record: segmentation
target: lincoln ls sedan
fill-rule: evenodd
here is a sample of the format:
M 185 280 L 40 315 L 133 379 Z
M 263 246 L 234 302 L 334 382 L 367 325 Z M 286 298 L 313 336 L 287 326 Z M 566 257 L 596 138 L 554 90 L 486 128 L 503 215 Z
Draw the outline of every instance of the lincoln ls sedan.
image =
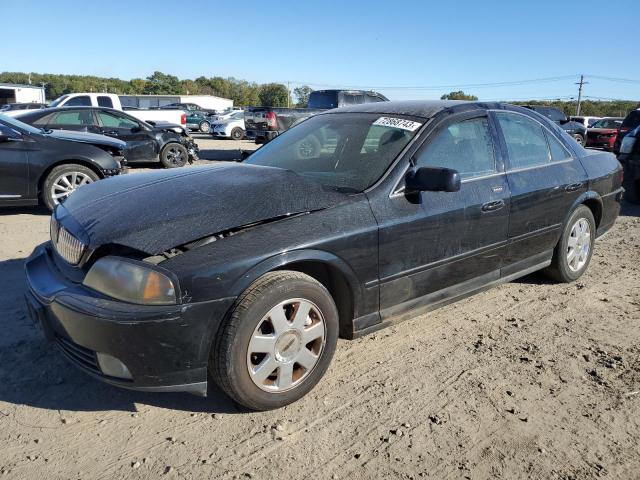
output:
M 541 270 L 558 282 L 573 282 L 587 270 L 598 238 L 614 225 L 623 196 L 621 166 L 611 153 L 586 151 L 552 121 L 534 111 L 499 103 L 419 101 L 365 104 L 328 111 L 307 119 L 240 162 L 114 178 L 84 187 L 57 207 L 51 218 L 51 240 L 37 247 L 26 263 L 27 305 L 34 322 L 71 362 L 94 377 L 117 386 L 148 391 L 184 391 L 204 395 L 211 380 L 238 403 L 257 410 L 275 409 L 300 399 L 316 385 L 329 367 L 339 337 L 350 339 L 418 315 L 491 286 Z

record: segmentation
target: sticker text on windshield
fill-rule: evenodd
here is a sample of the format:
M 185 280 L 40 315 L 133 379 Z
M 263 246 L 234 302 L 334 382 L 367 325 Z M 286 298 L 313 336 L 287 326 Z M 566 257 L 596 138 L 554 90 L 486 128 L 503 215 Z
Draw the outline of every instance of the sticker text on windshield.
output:
M 390 127 L 404 129 L 412 132 L 419 128 L 423 124 L 418 122 L 413 121 L 399 118 L 387 117 L 379 117 L 373 124 L 373 125 Z

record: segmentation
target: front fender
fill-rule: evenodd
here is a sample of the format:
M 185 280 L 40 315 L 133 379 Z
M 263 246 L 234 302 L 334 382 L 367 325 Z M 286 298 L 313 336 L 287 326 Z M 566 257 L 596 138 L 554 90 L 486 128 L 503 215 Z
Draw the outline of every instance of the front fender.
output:
M 356 275 L 350 266 L 343 260 L 335 255 L 325 251 L 312 249 L 305 249 L 286 252 L 270 257 L 254 266 L 234 282 L 229 293 L 234 296 L 238 296 L 252 284 L 256 280 L 263 275 L 269 272 L 300 262 L 314 262 L 326 265 L 338 270 L 344 277 L 350 289 L 352 296 L 354 312 L 354 317 L 358 317 L 362 303 L 362 292 Z

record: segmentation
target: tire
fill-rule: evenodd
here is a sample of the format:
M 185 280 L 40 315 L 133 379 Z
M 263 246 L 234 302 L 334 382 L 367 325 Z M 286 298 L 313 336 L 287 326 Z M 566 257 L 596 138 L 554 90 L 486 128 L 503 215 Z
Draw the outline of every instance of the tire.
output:
M 173 168 L 182 167 L 187 164 L 189 157 L 187 149 L 182 145 L 178 143 L 168 143 L 162 150 L 160 154 L 160 163 L 166 168 Z
M 268 410 L 282 407 L 303 397 L 317 384 L 327 370 L 336 348 L 339 326 L 337 309 L 331 296 L 324 286 L 308 275 L 292 271 L 278 271 L 268 273 L 256 280 L 239 298 L 223 323 L 212 348 L 210 359 L 210 373 L 217 385 L 230 397 L 238 403 L 254 410 Z M 307 315 L 295 316 L 303 306 L 310 311 Z M 280 322 L 274 322 L 271 318 L 280 318 Z
M 210 124 L 208 121 L 204 121 L 199 124 L 199 131 L 203 133 L 209 133 L 210 131 Z
M 555 247 L 551 265 L 544 270 L 550 278 L 559 282 L 568 283 L 576 280 L 586 271 L 591 259 L 595 240 L 596 226 L 594 218 L 590 209 L 584 205 L 580 205 L 574 210 L 566 224 L 562 235 L 558 243 Z M 588 231 L 584 230 L 584 226 L 588 226 Z M 584 251 L 588 244 L 588 251 Z
M 243 129 L 239 127 L 234 127 L 236 128 L 233 128 L 230 135 L 232 140 L 242 140 L 244 137 L 245 133 Z
M 45 206 L 50 210 L 54 210 L 56 206 L 74 192 L 78 188 L 84 185 L 92 183 L 100 179 L 100 177 L 96 172 L 85 166 L 77 164 L 63 164 L 52 169 L 42 183 L 41 195 L 41 199 Z
M 584 147 L 585 145 L 585 138 L 583 135 L 579 134 L 572 134 L 573 138 L 575 139 L 578 144 Z

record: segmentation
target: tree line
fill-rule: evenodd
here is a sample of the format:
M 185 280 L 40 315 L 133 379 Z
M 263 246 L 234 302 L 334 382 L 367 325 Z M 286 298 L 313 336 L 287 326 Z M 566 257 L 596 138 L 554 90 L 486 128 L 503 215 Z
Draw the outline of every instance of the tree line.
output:
M 209 77 L 201 76 L 195 79 L 180 79 L 176 76 L 157 71 L 148 77 L 127 80 L 111 77 L 10 72 L 0 72 L 0 83 L 8 83 L 44 85 L 47 99 L 52 100 L 67 93 L 86 92 L 99 92 L 136 95 L 146 94 L 165 95 L 214 95 L 234 100 L 234 105 L 241 106 L 306 107 L 312 88 L 306 85 L 295 88 L 293 92 L 294 102 L 287 86 L 281 83 L 260 84 L 230 77 L 225 78 L 220 76 Z M 630 111 L 640 106 L 637 101 L 623 100 L 604 101 L 584 100 L 581 104 L 581 114 L 587 116 L 624 116 Z M 574 115 L 576 111 L 577 101 L 573 100 L 537 101 L 527 101 L 509 102 L 520 105 L 543 105 L 557 107 L 568 115 Z M 477 100 L 476 96 L 460 91 L 444 94 L 440 99 Z

